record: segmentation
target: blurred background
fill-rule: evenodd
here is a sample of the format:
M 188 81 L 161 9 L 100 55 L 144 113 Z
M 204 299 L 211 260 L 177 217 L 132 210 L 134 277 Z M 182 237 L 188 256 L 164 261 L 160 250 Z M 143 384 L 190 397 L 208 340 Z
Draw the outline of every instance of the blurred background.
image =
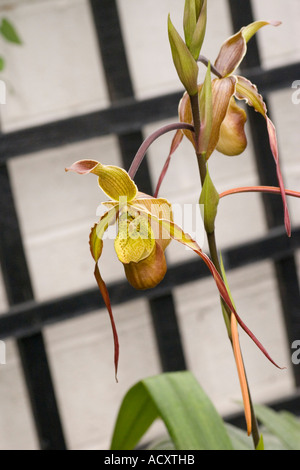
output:
M 64 169 L 76 160 L 86 158 L 129 168 L 131 160 L 145 137 L 162 125 L 177 121 L 177 106 L 183 91 L 173 66 L 167 35 L 167 17 L 170 12 L 173 24 L 182 33 L 183 0 L 0 0 L 0 17 L 12 22 L 23 43 L 19 46 L 0 37 L 5 66 L 0 75 L 6 86 L 6 104 L 0 104 L 1 127 L 0 146 L 0 337 L 6 344 L 6 364 L 0 364 L 0 449 L 107 449 L 121 400 L 128 388 L 144 377 L 166 371 L 188 369 L 194 373 L 222 416 L 243 423 L 240 391 L 232 353 L 221 312 L 217 291 L 207 269 L 195 255 L 173 242 L 167 249 L 169 270 L 162 284 L 150 292 L 135 292 L 126 282 L 121 263 L 117 261 L 112 242 L 107 240 L 101 260 L 101 270 L 110 292 L 120 343 L 119 384 L 114 379 L 112 334 L 108 317 L 95 283 L 88 241 L 90 229 L 97 219 L 96 210 L 103 198 L 94 177 L 65 173 Z M 293 228 L 292 239 L 287 238 L 283 227 L 282 204 L 279 197 L 245 194 L 227 197 L 220 202 L 216 231 L 238 313 L 284 371 L 273 367 L 244 333 L 240 334 L 246 368 L 254 401 L 299 413 L 300 365 L 292 363 L 292 342 L 300 339 L 299 265 L 300 227 L 299 200 L 288 199 Z M 300 47 L 299 34 L 300 4 L 298 0 L 209 0 L 207 32 L 202 53 L 213 62 L 224 39 L 257 18 L 282 20 L 282 26 L 262 28 L 251 42 L 241 72 L 256 84 L 266 100 L 270 115 L 277 128 L 282 169 L 287 189 L 300 190 L 299 128 L 300 106 L 293 99 L 293 82 L 300 79 Z M 250 111 L 247 126 L 248 146 L 243 155 L 229 158 L 215 152 L 210 161 L 210 172 L 218 192 L 234 187 L 261 184 L 278 185 L 262 116 Z M 199 180 L 192 145 L 187 141 L 182 144 L 174 156 L 160 193 L 174 203 L 197 203 L 200 191 Z M 169 150 L 173 134 L 167 134 L 154 143 L 136 177 L 140 190 L 152 193 Z M 199 81 L 204 77 L 205 67 L 200 66 Z M 161 430 L 153 426 L 149 439 Z

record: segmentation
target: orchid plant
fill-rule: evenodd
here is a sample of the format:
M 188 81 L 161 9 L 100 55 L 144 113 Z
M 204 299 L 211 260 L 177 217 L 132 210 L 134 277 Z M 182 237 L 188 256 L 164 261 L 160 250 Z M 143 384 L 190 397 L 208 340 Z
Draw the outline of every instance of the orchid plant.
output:
M 222 259 L 217 247 L 215 232 L 215 224 L 220 198 L 241 192 L 267 192 L 281 195 L 284 212 L 284 219 L 287 235 L 291 237 L 291 226 L 286 196 L 300 197 L 300 192 L 285 190 L 280 168 L 275 127 L 268 116 L 266 106 L 255 85 L 244 77 L 237 75 L 236 71 L 247 51 L 247 43 L 258 30 L 267 25 L 278 26 L 279 21 L 257 21 L 243 28 L 224 42 L 216 59 L 213 64 L 200 53 L 206 32 L 207 0 L 186 0 L 183 18 L 184 40 L 177 31 L 168 16 L 168 33 L 174 65 L 185 91 L 178 107 L 179 122 L 162 127 L 149 136 L 137 151 L 128 172 L 121 168 L 86 159 L 76 162 L 68 169 L 82 175 L 92 173 L 98 177 L 98 184 L 109 200 L 104 202 L 105 212 L 91 230 L 89 241 L 91 253 L 95 263 L 95 277 L 109 314 L 113 333 L 115 374 L 117 378 L 119 343 L 108 291 L 100 273 L 99 264 L 103 246 L 103 235 L 110 225 L 116 223 L 118 228 L 114 244 L 117 257 L 124 267 L 126 277 L 131 285 L 137 289 L 147 289 L 155 287 L 164 277 L 167 269 L 165 251 L 172 240 L 188 246 L 204 261 L 213 276 L 221 301 L 222 311 L 235 358 L 244 406 L 248 435 L 252 435 L 255 448 L 259 447 L 260 435 L 252 403 L 239 343 L 238 325 L 245 331 L 270 361 L 278 367 L 263 346 L 238 315 L 227 281 Z M 240 155 L 248 145 L 244 128 L 247 118 L 246 112 L 237 103 L 243 100 L 265 118 L 278 178 L 278 187 L 257 187 L 235 188 L 219 195 L 209 174 L 208 162 L 215 150 L 229 156 Z M 171 204 L 165 199 L 158 196 L 161 184 L 167 172 L 171 157 L 185 137 L 191 142 L 198 163 L 201 186 L 200 202 L 204 207 L 203 220 L 209 247 L 209 255 L 205 253 L 194 239 L 174 222 Z M 154 195 L 145 194 L 139 191 L 134 182 L 134 177 L 150 145 L 162 135 L 171 131 L 175 132 L 168 156 L 161 173 Z M 202 84 L 197 83 L 200 63 L 206 67 L 205 78 Z

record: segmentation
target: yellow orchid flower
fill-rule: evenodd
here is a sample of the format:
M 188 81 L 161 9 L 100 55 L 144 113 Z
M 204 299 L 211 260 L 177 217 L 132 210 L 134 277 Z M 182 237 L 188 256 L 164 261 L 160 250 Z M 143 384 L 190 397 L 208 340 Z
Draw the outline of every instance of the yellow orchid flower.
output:
M 107 209 L 98 222 L 92 228 L 89 239 L 91 253 L 95 263 L 95 277 L 109 314 L 113 332 L 115 351 L 114 357 L 116 378 L 119 355 L 119 342 L 107 288 L 101 276 L 98 264 L 103 248 L 103 235 L 111 224 L 118 223 L 118 232 L 114 242 L 114 247 L 118 258 L 123 264 L 126 276 L 130 284 L 137 289 L 147 289 L 155 287 L 164 278 L 167 268 L 164 252 L 172 239 L 176 240 L 194 251 L 207 265 L 215 281 L 220 295 L 240 325 L 270 361 L 274 363 L 264 348 L 236 313 L 226 286 L 221 276 L 211 260 L 202 250 L 198 244 L 173 221 L 171 204 L 165 199 L 152 197 L 139 191 L 134 182 L 125 170 L 116 166 L 102 164 L 93 160 L 79 160 L 65 170 L 72 171 L 82 175 L 92 173 L 98 176 L 98 185 L 111 200 L 102 203 Z

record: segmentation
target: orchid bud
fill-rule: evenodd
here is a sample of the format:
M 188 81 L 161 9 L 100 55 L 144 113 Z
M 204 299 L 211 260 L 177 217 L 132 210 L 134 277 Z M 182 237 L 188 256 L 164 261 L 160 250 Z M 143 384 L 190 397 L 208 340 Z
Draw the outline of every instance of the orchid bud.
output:
M 219 201 L 219 194 L 214 186 L 209 173 L 207 169 L 205 178 L 200 197 L 199 201 L 200 205 L 202 205 L 204 209 L 202 214 L 204 223 L 205 229 L 208 234 L 213 233 L 215 224 L 215 220 L 217 213 L 217 209 Z
M 186 44 L 191 53 L 195 60 L 197 60 L 199 56 L 202 45 L 204 40 L 206 28 L 207 14 L 207 0 L 186 0 L 185 4 L 183 24 Z
M 168 20 L 168 32 L 172 55 L 174 64 L 179 78 L 185 88 L 187 92 L 190 96 L 197 94 L 197 86 L 198 70 L 198 66 L 196 61 L 183 40 L 176 30 L 171 21 L 169 15 Z

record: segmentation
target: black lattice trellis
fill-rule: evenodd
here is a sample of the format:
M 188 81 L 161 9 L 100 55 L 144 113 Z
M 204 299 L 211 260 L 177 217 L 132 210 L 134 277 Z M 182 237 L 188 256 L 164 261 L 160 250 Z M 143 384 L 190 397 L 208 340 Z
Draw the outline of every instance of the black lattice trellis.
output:
M 97 288 L 69 296 L 41 303 L 35 302 L 28 270 L 7 165 L 9 159 L 30 153 L 113 133 L 117 135 L 124 166 L 128 170 L 132 158 L 143 139 L 141 130 L 146 124 L 176 116 L 180 92 L 141 101 L 135 101 L 115 0 L 90 0 L 99 44 L 99 58 L 103 64 L 106 75 L 111 105 L 108 109 L 6 134 L 0 135 L 0 183 L 1 201 L 0 224 L 0 256 L 4 282 L 10 310 L 0 316 L 0 338 L 16 338 L 27 385 L 41 450 L 67 449 L 43 339 L 43 328 L 47 325 L 90 312 L 103 306 Z M 288 239 L 282 226 L 282 209 L 278 198 L 265 198 L 264 202 L 269 228 L 268 234 L 263 238 L 227 249 L 223 254 L 227 269 L 233 269 L 267 259 L 274 262 L 289 342 L 300 338 L 300 305 L 299 286 L 294 255 L 300 244 L 300 227 L 294 228 L 292 238 Z M 137 292 L 130 288 L 126 282 L 118 282 L 109 286 L 112 304 L 117 304 L 146 295 L 148 299 L 161 360 L 162 371 L 178 370 L 186 367 L 172 292 L 174 287 L 205 276 L 209 273 L 200 261 L 192 260 L 181 264 L 178 270 L 175 266 L 170 268 L 163 282 L 155 290 L 145 293 Z M 257 85 L 263 94 L 289 86 L 300 73 L 300 64 L 296 63 L 266 71 L 261 68 L 258 46 L 254 38 L 249 45 L 243 67 L 247 69 L 245 75 Z M 250 124 L 257 162 L 257 169 L 261 184 L 276 185 L 276 175 L 267 137 L 259 115 L 250 112 Z M 228 0 L 234 31 L 253 21 L 251 0 Z M 139 171 L 137 185 L 146 192 L 151 193 L 152 184 L 146 162 Z M 300 414 L 300 401 L 296 394 L 287 402 L 274 404 L 275 408 L 284 407 Z M 300 384 L 300 368 L 294 367 L 295 391 Z M 163 308 L 164 315 L 158 315 Z

